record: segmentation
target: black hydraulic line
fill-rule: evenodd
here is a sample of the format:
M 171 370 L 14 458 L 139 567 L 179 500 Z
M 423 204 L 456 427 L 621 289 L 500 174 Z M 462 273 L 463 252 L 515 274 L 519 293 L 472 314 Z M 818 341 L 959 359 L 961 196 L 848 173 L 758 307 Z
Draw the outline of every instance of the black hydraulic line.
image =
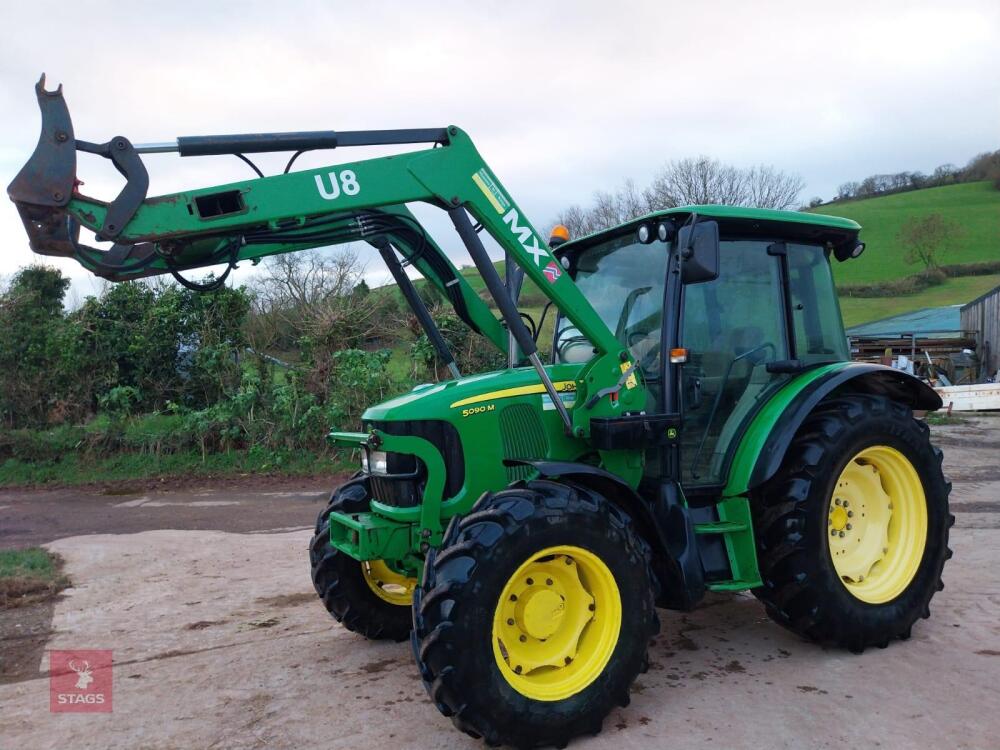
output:
M 555 388 L 537 353 L 535 342 L 521 318 L 517 307 L 499 276 L 470 220 L 467 212 L 461 205 L 448 210 L 449 216 L 499 309 L 501 314 L 516 342 L 535 369 L 548 395 L 563 421 L 567 434 L 573 433 L 572 420 L 559 394 Z
M 263 178 L 264 175 L 257 165 L 242 153 L 236 153 L 235 156 L 245 162 L 256 173 L 258 177 Z
M 194 292 L 212 292 L 222 288 L 231 272 L 236 266 L 239 249 L 242 244 L 240 238 L 232 238 L 229 246 L 213 254 L 212 260 L 219 260 L 222 255 L 228 253 L 228 264 L 221 276 L 208 282 L 197 282 L 184 278 L 180 273 L 181 268 L 172 263 L 168 258 L 167 262 L 169 270 L 174 279 L 184 287 Z M 204 265 L 213 265 L 209 263 Z
M 464 208 L 460 206 L 448 210 L 449 216 L 484 281 L 487 288 L 494 299 L 510 331 L 524 354 L 528 356 L 536 353 L 537 349 L 526 326 L 520 318 L 519 312 L 489 257 Z
M 425 129 L 374 130 L 370 131 L 319 131 L 197 136 L 177 137 L 177 151 L 182 157 L 242 153 L 252 153 L 305 150 L 377 145 L 399 145 L 421 143 L 449 143 L 447 128 L 431 128 Z
M 461 376 L 454 357 L 410 279 L 406 274 L 393 249 L 388 240 L 382 237 L 369 241 L 379 252 L 405 299 L 414 313 L 438 356 L 445 364 L 456 380 Z
M 516 305 L 519 299 L 524 279 L 524 271 L 516 264 L 511 256 L 507 252 L 505 266 L 505 284 L 510 296 Z M 508 367 L 513 368 L 518 364 L 517 347 L 513 334 L 510 334 L 508 344 Z M 479 228 L 473 227 L 477 234 L 482 228 L 482 224 L 478 224 Z M 532 334 L 533 340 L 537 342 L 537 331 Z

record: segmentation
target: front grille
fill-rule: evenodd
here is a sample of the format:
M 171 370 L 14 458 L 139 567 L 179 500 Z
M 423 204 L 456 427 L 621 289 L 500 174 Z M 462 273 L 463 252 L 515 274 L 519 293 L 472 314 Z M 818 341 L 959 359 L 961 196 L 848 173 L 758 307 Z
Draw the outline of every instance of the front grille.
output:
M 408 420 L 404 421 L 373 421 L 364 423 L 365 429 L 377 429 L 389 435 L 403 436 L 408 435 L 420 437 L 432 443 L 441 452 L 446 470 L 444 500 L 454 496 L 462 489 L 465 477 L 464 456 L 458 432 L 450 423 L 438 420 Z M 421 461 L 417 460 L 417 476 L 413 478 L 399 478 L 371 477 L 372 498 L 387 505 L 398 507 L 413 507 L 420 504 L 426 479 L 426 469 Z M 403 473 L 406 465 L 405 473 L 412 473 L 414 459 L 397 454 L 400 460 L 398 470 L 393 454 L 389 455 L 389 473 Z
M 500 411 L 499 423 L 505 459 L 540 459 L 546 457 L 548 450 L 548 441 L 536 408 L 524 403 L 509 405 Z M 525 478 L 534 471 L 531 466 L 518 465 L 506 467 L 508 481 L 512 482 Z

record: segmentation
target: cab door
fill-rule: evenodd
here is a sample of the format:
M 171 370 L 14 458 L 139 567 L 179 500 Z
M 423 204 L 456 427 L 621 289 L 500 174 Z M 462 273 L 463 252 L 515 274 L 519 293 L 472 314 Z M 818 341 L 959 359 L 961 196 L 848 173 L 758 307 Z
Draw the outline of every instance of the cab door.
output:
M 755 413 L 758 407 L 789 375 L 769 372 L 768 364 L 789 358 L 789 351 L 784 296 L 779 258 L 768 253 L 769 242 L 756 240 L 723 240 L 720 244 L 719 276 L 715 280 L 686 286 L 683 291 L 680 332 L 680 345 L 688 350 L 688 360 L 680 370 L 680 397 L 683 425 L 680 452 L 680 475 L 685 487 L 723 484 L 734 444 L 747 420 Z

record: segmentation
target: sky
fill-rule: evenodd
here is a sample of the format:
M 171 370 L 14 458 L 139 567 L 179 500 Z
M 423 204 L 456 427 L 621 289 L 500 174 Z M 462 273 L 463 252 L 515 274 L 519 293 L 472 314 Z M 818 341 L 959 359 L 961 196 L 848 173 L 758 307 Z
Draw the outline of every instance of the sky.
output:
M 40 120 L 32 87 L 43 70 L 51 87 L 62 82 L 78 139 L 101 142 L 121 133 L 136 143 L 170 140 L 182 135 L 304 130 L 345 130 L 458 125 L 471 135 L 486 160 L 543 235 L 562 207 L 588 203 L 596 190 L 614 190 L 628 177 L 642 187 L 669 160 L 704 154 L 740 166 L 764 163 L 801 175 L 807 185 L 801 199 L 833 197 L 838 184 L 876 173 L 932 169 L 943 163 L 963 164 L 976 153 L 1000 148 L 1000 4 L 996 0 L 933 2 L 725 2 L 549 2 L 457 3 L 419 2 L 222 2 L 0 2 L 0 181 L 8 185 L 36 144 Z M 248 167 L 232 157 L 181 158 L 170 154 L 145 156 L 153 195 L 249 178 Z M 0 203 L 0 277 L 35 260 L 12 203 Z M 111 200 L 122 182 L 104 160 L 86 156 L 77 166 L 87 194 Z M 469 262 L 446 218 L 423 206 L 417 214 L 457 264 Z M 296 166 L 317 167 L 387 153 L 383 148 L 307 153 Z M 44 258 L 73 278 L 71 304 L 101 285 L 70 259 Z M 370 281 L 387 278 L 376 255 L 362 249 Z M 285 158 L 271 155 L 259 159 L 266 173 L 280 172 Z M 254 270 L 240 267 L 231 283 L 244 282 Z

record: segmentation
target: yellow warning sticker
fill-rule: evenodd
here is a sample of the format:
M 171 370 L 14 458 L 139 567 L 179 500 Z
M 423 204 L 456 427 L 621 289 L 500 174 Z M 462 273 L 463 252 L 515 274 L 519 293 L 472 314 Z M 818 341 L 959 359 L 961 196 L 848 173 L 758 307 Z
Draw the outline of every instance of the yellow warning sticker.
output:
M 504 213 L 510 206 L 510 202 L 503 194 L 488 173 L 485 168 L 482 168 L 472 175 L 472 179 L 492 205 L 498 214 Z
M 637 379 L 634 372 L 632 372 L 625 381 L 625 388 L 631 390 L 637 386 Z M 620 369 L 623 374 L 631 368 L 633 364 L 629 361 L 620 364 Z

